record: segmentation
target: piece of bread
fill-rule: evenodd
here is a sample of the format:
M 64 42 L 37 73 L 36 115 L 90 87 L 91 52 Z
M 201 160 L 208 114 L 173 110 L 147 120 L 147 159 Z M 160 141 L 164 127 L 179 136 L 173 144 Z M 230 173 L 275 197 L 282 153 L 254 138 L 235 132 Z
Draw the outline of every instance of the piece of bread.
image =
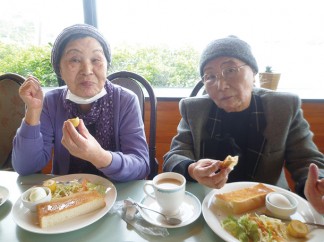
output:
M 79 123 L 80 122 L 79 117 L 75 117 L 77 118 L 68 119 L 68 121 L 70 121 L 73 125 L 74 127 L 78 127 Z
M 235 168 L 233 167 L 236 166 L 238 162 L 238 156 L 231 157 L 233 156 L 228 155 L 222 163 L 220 167 L 220 169 L 226 169 L 224 168 L 230 167 L 231 169 Z
M 97 191 L 85 191 L 83 192 L 79 192 L 66 197 L 59 198 L 49 202 L 39 204 L 37 207 L 37 212 L 39 224 L 41 228 L 49 227 L 60 223 L 72 218 L 88 213 L 101 208 L 105 207 L 106 204 L 103 196 Z
M 220 208 L 224 209 L 227 213 L 238 214 L 244 213 L 251 210 L 259 208 L 265 205 L 265 198 L 267 194 L 274 191 L 274 190 L 268 187 L 261 183 L 257 184 L 257 185 L 250 187 L 233 191 L 228 193 L 218 194 L 215 195 L 216 199 L 216 205 Z

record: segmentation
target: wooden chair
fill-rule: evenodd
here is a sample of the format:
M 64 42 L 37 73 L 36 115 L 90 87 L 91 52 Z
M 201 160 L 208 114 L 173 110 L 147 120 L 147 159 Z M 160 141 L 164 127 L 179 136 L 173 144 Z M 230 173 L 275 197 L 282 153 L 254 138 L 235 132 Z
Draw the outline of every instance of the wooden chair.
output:
M 117 84 L 126 88 L 134 92 L 138 97 L 142 113 L 143 121 L 145 116 L 145 98 L 144 91 L 147 92 L 150 105 L 150 110 L 149 121 L 150 125 L 149 130 L 149 149 L 150 167 L 151 171 L 147 179 L 151 179 L 158 174 L 158 167 L 159 165 L 156 157 L 156 110 L 157 101 L 152 87 L 148 81 L 144 78 L 136 73 L 125 71 L 121 71 L 112 74 L 107 77 L 112 83 Z
M 289 189 L 293 192 L 295 192 L 295 185 L 296 185 L 293 179 L 292 178 L 291 173 L 284 167 L 283 169 L 284 173 Z
M 25 112 L 25 105 L 19 95 L 18 91 L 20 86 L 25 80 L 25 78 L 17 74 L 13 73 L 7 73 L 0 76 L 0 135 L 0 170 L 12 170 L 11 158 L 12 148 L 12 142 L 18 127 L 19 127 L 24 116 Z
M 201 80 L 197 82 L 190 94 L 190 97 L 193 97 L 198 95 L 199 94 L 205 94 L 205 91 L 203 82 Z

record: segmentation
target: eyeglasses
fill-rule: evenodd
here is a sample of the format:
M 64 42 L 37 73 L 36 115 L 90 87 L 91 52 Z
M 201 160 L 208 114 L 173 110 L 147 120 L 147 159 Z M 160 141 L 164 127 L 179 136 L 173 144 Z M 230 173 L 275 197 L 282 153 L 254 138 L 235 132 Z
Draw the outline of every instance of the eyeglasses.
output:
M 239 72 L 242 67 L 247 66 L 247 64 L 242 64 L 244 65 L 238 66 L 228 67 L 221 70 L 221 74 L 218 73 L 214 74 L 213 73 L 209 74 L 204 74 L 204 76 L 202 78 L 202 82 L 204 83 L 213 84 L 220 80 L 220 78 L 222 78 L 226 81 L 230 81 L 235 79 L 237 76 Z

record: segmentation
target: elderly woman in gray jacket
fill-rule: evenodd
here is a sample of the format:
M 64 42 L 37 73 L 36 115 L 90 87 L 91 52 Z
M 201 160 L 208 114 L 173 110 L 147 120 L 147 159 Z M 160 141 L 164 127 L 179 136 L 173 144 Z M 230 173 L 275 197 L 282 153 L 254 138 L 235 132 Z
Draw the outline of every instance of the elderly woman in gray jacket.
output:
M 319 212 L 324 213 L 324 179 L 320 181 L 319 177 L 324 177 L 324 157 L 313 142 L 313 135 L 306 120 L 304 119 L 301 107 L 301 101 L 298 96 L 254 87 L 255 76 L 258 72 L 258 67 L 249 45 L 242 40 L 233 36 L 216 40 L 210 43 L 202 53 L 200 63 L 200 72 L 207 94 L 203 96 L 183 99 L 180 103 L 180 111 L 182 118 L 178 127 L 178 134 L 173 138 L 170 151 L 164 156 L 163 170 L 179 172 L 189 180 L 193 180 L 212 188 L 221 188 L 226 182 L 243 181 L 254 181 L 283 186 L 279 183 L 283 165 L 289 170 L 296 185 L 295 190 L 301 196 L 305 195 L 311 203 Z M 220 169 L 221 161 L 228 155 L 239 155 L 238 164 L 233 171 L 229 168 Z M 307 182 L 308 172 L 312 174 Z

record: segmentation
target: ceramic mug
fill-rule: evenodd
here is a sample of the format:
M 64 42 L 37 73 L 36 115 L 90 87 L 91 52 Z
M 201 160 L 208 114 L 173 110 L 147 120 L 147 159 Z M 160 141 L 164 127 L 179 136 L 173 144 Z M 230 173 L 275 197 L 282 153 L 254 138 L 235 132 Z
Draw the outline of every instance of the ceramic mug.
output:
M 156 200 L 159 205 L 161 209 L 161 212 L 167 215 L 176 215 L 179 211 L 180 206 L 183 202 L 185 195 L 185 191 L 186 181 L 185 177 L 178 173 L 172 172 L 165 172 L 158 175 L 154 177 L 152 181 L 149 181 L 145 183 L 143 188 L 145 193 L 152 198 Z M 152 192 L 153 189 L 153 194 Z

